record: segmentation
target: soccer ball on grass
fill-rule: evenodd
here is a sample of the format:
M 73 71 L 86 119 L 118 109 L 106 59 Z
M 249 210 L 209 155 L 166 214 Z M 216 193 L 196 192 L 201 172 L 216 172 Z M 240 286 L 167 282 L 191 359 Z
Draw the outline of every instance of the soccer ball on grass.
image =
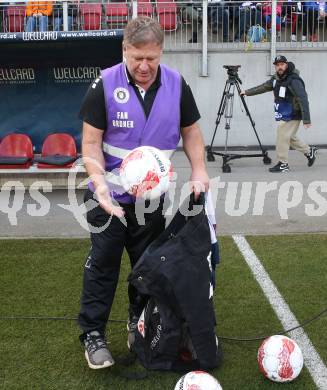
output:
M 180 378 L 176 385 L 174 390 L 222 390 L 222 388 L 218 381 L 214 377 L 207 373 L 203 371 L 191 371 L 185 375 Z
M 279 335 L 274 335 L 263 341 L 258 351 L 258 362 L 260 371 L 269 379 L 276 382 L 289 382 L 295 379 L 301 372 L 303 365 L 303 356 L 301 350 L 295 341 L 285 336 Z

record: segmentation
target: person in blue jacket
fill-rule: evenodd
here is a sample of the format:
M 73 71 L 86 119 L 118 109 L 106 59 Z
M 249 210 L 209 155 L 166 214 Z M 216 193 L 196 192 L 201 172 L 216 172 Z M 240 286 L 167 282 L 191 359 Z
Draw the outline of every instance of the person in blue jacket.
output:
M 278 123 L 277 134 L 276 151 L 278 163 L 268 171 L 272 172 L 284 172 L 289 171 L 288 156 L 289 147 L 299 151 L 304 154 L 308 161 L 308 166 L 311 167 L 316 159 L 317 149 L 315 146 L 310 146 L 303 142 L 296 134 L 302 121 L 305 128 L 308 129 L 311 127 L 311 122 L 308 98 L 304 82 L 299 75 L 299 71 L 295 67 L 294 63 L 288 62 L 285 56 L 280 55 L 275 58 L 274 62 L 276 73 L 269 80 L 262 84 L 253 88 L 242 91 L 242 95 L 252 96 L 271 91 L 274 93 L 274 98 L 275 118 Z

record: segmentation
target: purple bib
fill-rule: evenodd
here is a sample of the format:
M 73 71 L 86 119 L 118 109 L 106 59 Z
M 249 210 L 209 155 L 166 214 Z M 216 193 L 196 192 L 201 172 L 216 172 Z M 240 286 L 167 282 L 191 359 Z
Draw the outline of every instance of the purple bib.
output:
M 148 118 L 146 118 L 143 108 L 132 85 L 129 85 L 124 62 L 102 71 L 102 78 L 104 90 L 107 119 L 107 128 L 103 137 L 103 149 L 105 161 L 105 169 L 109 172 L 119 168 L 124 157 L 129 151 L 139 146 L 152 146 L 164 151 L 169 157 L 177 147 L 180 137 L 180 111 L 181 89 L 181 77 L 178 72 L 160 64 L 161 74 L 161 86 L 159 87 Z M 124 203 L 133 203 L 136 199 L 126 193 L 118 192 L 112 194 L 117 201 Z

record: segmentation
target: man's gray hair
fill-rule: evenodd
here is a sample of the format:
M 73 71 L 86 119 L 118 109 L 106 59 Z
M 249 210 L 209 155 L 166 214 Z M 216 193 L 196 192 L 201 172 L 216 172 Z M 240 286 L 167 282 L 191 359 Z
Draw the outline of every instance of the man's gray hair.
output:
M 144 16 L 140 16 L 130 21 L 125 28 L 124 33 L 124 43 L 136 46 L 150 43 L 154 43 L 162 47 L 164 38 L 164 34 L 162 29 L 160 25 L 156 19 Z

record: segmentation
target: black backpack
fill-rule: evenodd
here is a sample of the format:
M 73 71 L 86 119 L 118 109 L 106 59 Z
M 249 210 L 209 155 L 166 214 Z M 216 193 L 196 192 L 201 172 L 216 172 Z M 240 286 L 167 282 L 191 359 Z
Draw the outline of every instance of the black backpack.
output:
M 196 203 L 193 196 L 184 202 L 165 231 L 148 247 L 133 269 L 128 280 L 138 291 L 142 295 L 147 295 L 149 298 L 139 321 L 132 349 L 136 354 L 142 365 L 148 369 L 167 370 L 180 370 L 209 369 L 217 367 L 223 358 L 215 332 L 216 321 L 212 299 L 213 286 L 210 265 L 211 242 L 208 221 L 204 208 L 204 193 Z M 187 210 L 194 212 L 194 206 L 200 207 L 200 212 L 192 216 L 185 215 Z

